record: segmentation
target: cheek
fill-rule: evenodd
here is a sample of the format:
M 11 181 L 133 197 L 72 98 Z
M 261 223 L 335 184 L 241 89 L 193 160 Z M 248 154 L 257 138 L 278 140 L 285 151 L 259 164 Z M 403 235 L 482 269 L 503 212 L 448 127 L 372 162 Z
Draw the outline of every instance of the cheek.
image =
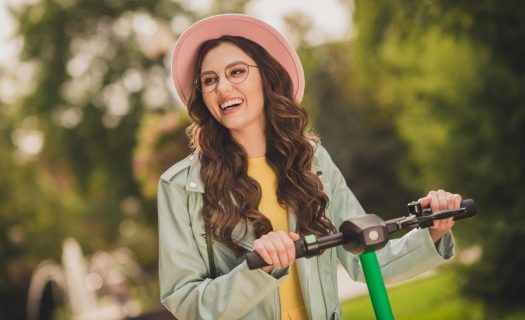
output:
M 208 110 L 212 109 L 210 108 L 211 104 L 210 98 L 208 96 L 204 96 L 203 99 L 203 101 Z
M 264 96 L 262 92 L 263 91 L 259 91 L 258 100 L 257 102 L 261 110 L 265 109 L 264 108 Z
M 259 83 L 251 87 L 251 95 L 253 98 L 252 104 L 253 103 L 262 108 L 264 105 L 264 97 L 262 85 L 263 84 Z

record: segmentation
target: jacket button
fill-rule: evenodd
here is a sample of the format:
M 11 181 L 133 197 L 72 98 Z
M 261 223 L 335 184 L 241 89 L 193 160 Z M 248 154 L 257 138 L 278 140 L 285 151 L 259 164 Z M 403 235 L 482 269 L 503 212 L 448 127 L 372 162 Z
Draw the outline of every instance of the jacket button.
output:
M 189 185 L 190 188 L 196 188 L 197 184 L 194 182 L 190 182 Z

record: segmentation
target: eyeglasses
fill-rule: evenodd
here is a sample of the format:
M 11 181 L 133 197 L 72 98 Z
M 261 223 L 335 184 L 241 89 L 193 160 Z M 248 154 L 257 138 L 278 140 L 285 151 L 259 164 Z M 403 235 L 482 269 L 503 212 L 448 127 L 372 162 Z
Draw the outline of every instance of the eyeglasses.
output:
M 249 67 L 253 67 L 258 68 L 254 65 L 250 65 L 246 63 L 241 61 L 237 61 L 230 64 L 225 68 L 224 72 L 225 76 L 230 82 L 234 84 L 238 84 L 246 80 L 249 74 Z M 203 93 L 208 93 L 214 91 L 217 87 L 220 80 L 218 73 L 214 71 L 205 71 L 199 75 L 195 81 L 195 84 L 199 90 Z

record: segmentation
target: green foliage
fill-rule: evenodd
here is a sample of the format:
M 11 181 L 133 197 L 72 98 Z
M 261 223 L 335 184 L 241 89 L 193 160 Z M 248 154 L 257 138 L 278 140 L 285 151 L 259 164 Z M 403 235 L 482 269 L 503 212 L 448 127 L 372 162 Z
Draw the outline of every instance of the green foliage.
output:
M 60 260 L 63 239 L 72 236 L 78 240 L 87 254 L 100 250 L 110 250 L 123 244 L 133 250 L 142 266 L 155 274 L 157 267 L 156 211 L 154 198 L 144 196 L 134 175 L 133 156 L 142 119 L 148 113 L 165 114 L 165 110 L 173 107 L 166 84 L 168 70 L 163 63 L 176 36 L 170 25 L 174 21 L 178 25 L 195 18 L 195 14 L 184 8 L 177 2 L 167 0 L 99 1 L 84 0 L 64 1 L 41 0 L 34 3 L 21 5 L 11 11 L 18 22 L 18 33 L 24 44 L 20 60 L 30 66 L 30 86 L 21 89 L 23 97 L 7 105 L 0 96 L 0 204 L 0 297 L 8 296 L 5 312 L 9 318 L 23 318 L 24 303 L 31 272 L 39 261 L 46 259 Z M 171 134 L 173 148 L 183 150 L 187 145 L 184 135 L 184 122 Z M 32 153 L 25 151 L 22 145 L 30 133 L 43 140 L 42 149 Z M 159 176 L 148 175 L 156 185 Z
M 356 58 L 368 69 L 368 73 L 375 81 L 362 80 L 363 86 L 377 88 L 376 98 L 380 109 L 390 112 L 398 133 L 406 146 L 407 156 L 399 164 L 400 177 L 406 186 L 419 192 L 438 187 L 460 193 L 477 201 L 480 214 L 473 220 L 458 224 L 456 234 L 468 242 L 481 243 L 484 253 L 480 261 L 472 267 L 465 270 L 464 293 L 485 300 L 490 308 L 498 309 L 517 305 L 525 296 L 521 289 L 525 284 L 525 279 L 519 275 L 525 267 L 525 252 L 518 250 L 525 240 L 525 235 L 518 227 L 523 221 L 522 213 L 525 208 L 521 195 L 524 191 L 524 147 L 519 138 L 525 135 L 524 111 L 525 95 L 523 91 L 525 63 L 522 58 L 525 53 L 525 25 L 521 18 L 525 12 L 525 6 L 518 1 L 501 3 L 487 0 L 478 2 L 466 1 L 437 1 L 433 2 L 405 1 L 402 6 L 393 7 L 393 2 L 362 1 L 357 3 L 356 22 L 360 32 L 355 45 L 358 49 Z
M 395 119 L 399 134 L 408 144 L 408 157 L 410 162 L 402 167 L 405 184 L 430 189 L 448 185 L 451 178 L 447 175 L 458 165 L 458 159 L 454 155 L 456 148 L 454 141 L 460 128 L 468 116 L 472 117 L 473 112 L 470 99 L 482 88 L 482 74 L 490 61 L 481 49 L 475 48 L 466 41 L 453 38 L 436 29 L 431 29 L 418 42 L 406 43 L 400 39 L 392 37 L 385 41 L 381 54 L 384 62 L 389 68 L 389 72 L 383 77 L 385 85 L 380 91 L 381 102 L 397 111 Z M 450 121 L 452 115 L 462 115 L 461 121 Z M 417 180 L 416 184 L 410 183 Z
M 448 319 L 452 320 L 467 319 L 522 319 L 525 314 L 523 307 L 517 310 L 502 310 L 497 313 L 490 313 L 482 303 L 468 300 L 464 298 L 458 285 L 459 276 L 449 269 L 441 269 L 438 275 L 423 279 L 407 283 L 388 289 L 389 298 L 394 315 L 396 319 Z M 343 302 L 342 307 L 344 319 L 374 319 L 374 313 L 369 296 L 364 296 Z
M 368 88 L 359 82 L 367 73 L 361 73 L 360 64 L 352 54 L 355 47 L 352 43 L 332 43 L 318 48 L 303 51 L 302 60 L 306 61 L 305 68 L 308 75 L 306 87 L 306 101 L 313 105 L 314 124 L 321 136 L 323 143 L 342 172 L 347 182 L 367 212 L 378 214 L 384 218 L 395 217 L 406 213 L 406 203 L 416 196 L 399 183 L 396 172 L 399 159 L 403 154 L 404 148 L 396 132 L 389 115 L 378 108 L 374 92 L 375 88 Z M 315 62 L 310 65 L 311 60 Z
M 186 111 L 176 113 L 169 113 L 164 115 L 150 114 L 145 116 L 141 127 L 138 133 L 138 141 L 134 156 L 134 175 L 140 183 L 143 195 L 152 200 L 156 199 L 156 194 L 158 177 L 173 164 L 187 156 L 190 152 L 188 139 L 185 134 L 185 129 L 190 123 Z

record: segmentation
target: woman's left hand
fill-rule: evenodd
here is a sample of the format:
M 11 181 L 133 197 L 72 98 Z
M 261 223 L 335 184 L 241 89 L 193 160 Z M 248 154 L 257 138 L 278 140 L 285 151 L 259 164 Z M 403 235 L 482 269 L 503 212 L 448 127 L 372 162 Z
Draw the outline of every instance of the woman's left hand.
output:
M 423 208 L 431 207 L 433 213 L 441 210 L 454 209 L 459 208 L 462 200 L 462 197 L 458 194 L 453 194 L 449 192 L 440 189 L 436 191 L 430 191 L 427 196 L 419 199 L 418 201 Z M 433 226 L 429 228 L 430 235 L 434 243 L 436 242 L 452 228 L 454 224 L 453 217 L 448 218 L 440 220 L 433 220 Z

